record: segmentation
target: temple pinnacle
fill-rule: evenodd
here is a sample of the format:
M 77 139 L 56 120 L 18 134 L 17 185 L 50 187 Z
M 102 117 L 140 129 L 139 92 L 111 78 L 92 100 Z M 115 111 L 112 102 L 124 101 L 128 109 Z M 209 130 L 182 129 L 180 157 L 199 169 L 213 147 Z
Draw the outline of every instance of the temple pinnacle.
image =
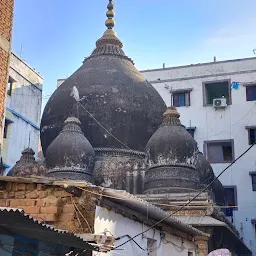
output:
M 112 0 L 109 0 L 109 4 L 107 6 L 108 10 L 106 14 L 107 18 L 108 18 L 105 23 L 106 27 L 109 29 L 113 29 L 113 28 L 115 25 L 115 21 L 113 20 L 114 16 L 115 15 L 113 10 L 114 8 L 114 4 Z

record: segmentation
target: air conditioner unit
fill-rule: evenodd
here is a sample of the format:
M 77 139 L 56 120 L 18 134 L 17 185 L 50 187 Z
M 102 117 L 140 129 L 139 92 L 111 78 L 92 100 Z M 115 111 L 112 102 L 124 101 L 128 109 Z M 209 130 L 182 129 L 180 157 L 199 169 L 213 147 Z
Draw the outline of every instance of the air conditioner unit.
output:
M 214 99 L 213 102 L 213 107 L 218 108 L 226 108 L 227 106 L 227 102 L 226 98 L 216 98 L 218 99 Z

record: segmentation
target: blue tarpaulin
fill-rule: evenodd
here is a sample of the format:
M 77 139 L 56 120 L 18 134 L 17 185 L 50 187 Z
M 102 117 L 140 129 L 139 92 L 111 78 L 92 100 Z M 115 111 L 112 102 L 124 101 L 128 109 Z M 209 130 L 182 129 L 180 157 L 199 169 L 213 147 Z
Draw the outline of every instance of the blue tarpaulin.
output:
M 239 86 L 239 82 L 232 82 L 232 88 L 236 90 L 238 90 Z

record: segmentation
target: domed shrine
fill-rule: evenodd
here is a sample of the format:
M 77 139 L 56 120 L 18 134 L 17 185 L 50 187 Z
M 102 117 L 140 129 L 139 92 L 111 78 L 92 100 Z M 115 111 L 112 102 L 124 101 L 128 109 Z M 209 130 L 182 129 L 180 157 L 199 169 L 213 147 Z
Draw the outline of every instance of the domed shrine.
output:
M 215 177 L 210 165 L 204 157 L 198 152 L 197 143 L 186 130 L 179 120 L 179 114 L 175 107 L 166 108 L 164 101 L 154 88 L 135 67 L 133 62 L 123 51 L 123 44 L 114 31 L 114 3 L 110 0 L 107 6 L 107 19 L 105 23 L 107 29 L 101 38 L 97 40 L 95 49 L 90 56 L 85 59 L 81 67 L 77 70 L 62 84 L 55 91 L 49 100 L 43 112 L 40 131 L 42 148 L 45 158 L 43 175 L 57 179 L 85 180 L 100 186 L 123 190 L 136 194 L 147 195 L 175 193 L 191 193 L 205 187 L 202 181 L 206 180 L 206 185 L 210 183 Z M 30 150 L 24 150 L 21 159 L 10 173 L 17 176 L 35 174 L 31 168 L 26 168 L 26 174 L 20 172 L 20 166 L 26 157 L 26 165 L 37 164 Z M 222 185 L 217 182 L 211 191 L 222 198 Z
M 89 57 L 85 59 L 81 67 L 59 86 L 48 101 L 43 114 L 40 128 L 41 142 L 45 159 L 43 164 L 36 161 L 32 149 L 27 149 L 22 152 L 21 158 L 8 174 L 12 176 L 22 177 L 41 176 L 55 180 L 73 180 L 90 182 L 98 186 L 127 191 L 164 209 L 184 223 L 192 225 L 212 235 L 209 245 L 213 248 L 219 248 L 218 242 L 223 230 L 229 232 L 224 243 L 232 247 L 238 234 L 234 227 L 227 219 L 219 206 L 224 206 L 224 189 L 221 183 L 215 176 L 210 164 L 198 149 L 196 142 L 181 123 L 177 109 L 172 106 L 167 108 L 159 94 L 135 67 L 133 62 L 123 51 L 123 45 L 113 29 L 114 25 L 114 3 L 110 0 L 108 5 L 106 25 L 107 29 L 103 35 L 96 43 L 96 48 Z M 191 197 L 196 199 L 187 205 Z M 183 206 L 182 211 L 176 210 Z
M 48 147 L 58 135 L 62 128 L 64 121 L 70 116 L 75 116 L 79 118 L 82 131 L 94 149 L 96 154 L 96 159 L 94 172 L 95 176 L 95 181 L 97 185 L 105 184 L 113 184 L 120 189 L 127 189 L 125 184 L 130 172 L 143 168 L 144 149 L 149 139 L 161 123 L 161 115 L 166 110 L 166 105 L 156 90 L 152 86 L 135 67 L 133 61 L 126 55 L 122 49 L 123 45 L 113 29 L 115 23 L 113 19 L 114 15 L 114 5 L 111 0 L 106 8 L 108 8 L 106 25 L 107 29 L 103 35 L 96 43 L 96 48 L 89 57 L 84 60 L 83 65 L 70 76 L 53 94 L 46 105 L 42 118 L 41 125 L 41 142 L 44 154 L 45 155 Z M 78 104 L 70 95 L 74 86 L 77 88 L 81 100 Z

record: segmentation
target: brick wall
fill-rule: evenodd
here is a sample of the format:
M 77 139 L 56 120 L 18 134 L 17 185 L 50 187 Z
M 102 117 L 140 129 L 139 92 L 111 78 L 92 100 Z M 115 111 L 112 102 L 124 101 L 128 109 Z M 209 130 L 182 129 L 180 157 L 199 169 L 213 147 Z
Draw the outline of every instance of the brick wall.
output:
M 56 186 L 51 186 L 31 183 L 31 184 L 7 182 L 0 182 L 0 207 L 8 207 L 22 209 L 28 214 L 40 220 L 53 225 L 60 229 L 64 229 L 76 233 L 94 233 L 94 224 L 97 196 L 91 193 L 83 191 L 78 191 L 82 194 L 76 196 L 72 193 L 67 192 L 64 188 Z
M 6 90 L 6 86 L 8 75 L 8 70 L 9 60 L 11 49 L 12 26 L 13 20 L 13 16 L 14 0 L 0 0 L 0 143 L 2 146 L 2 139 L 4 120 L 5 106 Z

